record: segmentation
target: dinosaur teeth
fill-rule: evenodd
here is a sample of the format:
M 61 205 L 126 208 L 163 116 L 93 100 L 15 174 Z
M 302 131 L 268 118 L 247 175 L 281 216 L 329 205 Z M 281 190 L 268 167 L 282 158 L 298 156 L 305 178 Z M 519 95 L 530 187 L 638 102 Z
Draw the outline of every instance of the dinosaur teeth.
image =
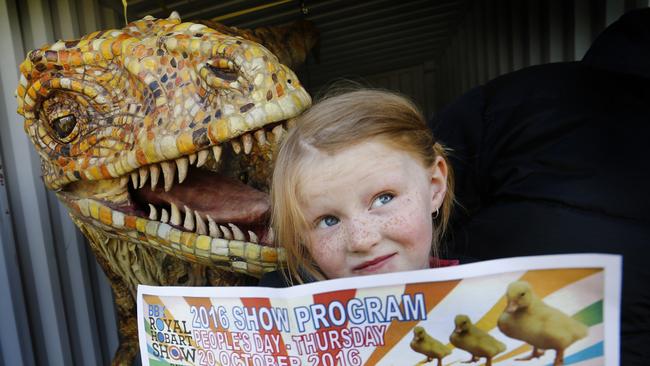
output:
M 154 206 L 151 204 L 149 204 L 150 211 L 149 218 L 151 220 L 157 220 L 157 212 L 155 206 Z
M 155 164 L 152 164 L 149 168 L 150 172 L 150 176 L 151 180 L 150 179 L 151 184 L 151 188 L 153 191 L 156 187 L 160 174 L 160 169 L 159 165 Z
M 172 163 L 165 161 L 160 163 L 162 169 L 164 180 L 164 187 L 165 191 L 169 191 L 171 188 L 173 184 L 175 169 Z
M 233 236 L 230 230 L 226 227 L 222 225 L 218 225 L 221 230 L 223 234 L 223 238 L 229 240 L 233 239 Z
M 209 235 L 212 237 L 220 238 L 221 237 L 221 233 L 218 227 L 210 215 L 206 215 L 208 222 L 209 231 Z
M 145 167 L 139 169 L 139 188 L 142 188 L 145 184 L 147 181 L 149 177 L 149 169 L 148 169 Z
M 242 231 L 235 225 L 231 223 L 228 224 L 231 229 L 235 240 L 245 241 L 245 237 Z
M 163 208 L 161 214 L 161 215 L 160 221 L 164 223 L 165 223 L 169 222 L 169 215 L 166 209 Z
M 260 129 L 254 132 L 254 134 L 255 138 L 260 146 L 267 144 L 266 134 L 264 130 L 265 129 Z
M 183 225 L 184 228 L 190 231 L 194 231 L 195 227 L 195 223 L 193 211 L 186 206 L 184 206 L 185 214 L 185 219 Z
M 265 131 L 266 139 L 267 142 L 275 142 L 276 140 L 275 136 L 272 131 Z
M 244 134 L 241 138 L 244 148 L 244 153 L 246 154 L 250 154 L 253 144 L 253 139 L 250 134 Z
M 209 155 L 209 150 L 205 149 L 198 152 L 198 159 L 195 166 L 200 167 L 205 164 L 206 161 Z
M 197 154 L 195 153 L 193 153 L 188 156 L 190 166 L 191 165 L 195 163 L 193 162 L 195 162 L 197 158 Z
M 237 154 L 239 154 L 241 151 L 241 146 L 240 142 L 234 139 L 230 141 L 232 146 L 233 151 Z
M 180 212 L 178 208 L 174 203 L 170 203 L 171 207 L 171 223 L 175 225 L 180 225 L 181 221 L 181 219 Z
M 124 176 L 120 178 L 120 188 L 126 188 L 126 187 L 128 184 L 129 180 L 129 176 Z
M 138 172 L 134 171 L 132 172 L 131 173 L 131 179 L 133 188 L 136 189 L 138 188 Z
M 218 163 L 220 160 L 222 151 L 222 147 L 220 146 L 213 146 L 212 149 L 215 161 L 216 162 Z
M 275 238 L 274 237 L 274 232 L 273 228 L 269 228 L 269 229 L 268 233 L 267 238 L 270 243 L 273 243 Z
M 282 137 L 286 132 L 286 131 L 281 124 L 276 126 L 272 129 L 272 132 L 274 137 L 274 141 L 277 143 L 279 143 L 280 142 Z
M 200 235 L 205 235 L 208 233 L 208 229 L 204 221 L 201 217 L 198 211 L 194 211 L 196 226 L 196 233 Z
M 187 175 L 188 169 L 188 159 L 184 157 L 175 160 L 177 168 L 178 168 L 178 180 L 179 184 L 183 182 L 185 179 Z
M 250 240 L 250 242 L 257 243 L 258 243 L 258 238 L 255 233 L 249 230 L 248 232 Z

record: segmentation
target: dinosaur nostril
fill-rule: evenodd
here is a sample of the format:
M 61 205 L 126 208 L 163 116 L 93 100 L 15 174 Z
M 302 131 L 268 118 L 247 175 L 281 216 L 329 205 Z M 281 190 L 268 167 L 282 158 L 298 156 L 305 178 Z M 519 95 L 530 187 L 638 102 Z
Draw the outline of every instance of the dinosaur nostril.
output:
M 212 73 L 216 76 L 224 80 L 229 81 L 233 81 L 237 80 L 238 76 L 238 72 L 235 70 L 228 68 L 222 68 L 215 66 L 211 64 L 206 65 Z

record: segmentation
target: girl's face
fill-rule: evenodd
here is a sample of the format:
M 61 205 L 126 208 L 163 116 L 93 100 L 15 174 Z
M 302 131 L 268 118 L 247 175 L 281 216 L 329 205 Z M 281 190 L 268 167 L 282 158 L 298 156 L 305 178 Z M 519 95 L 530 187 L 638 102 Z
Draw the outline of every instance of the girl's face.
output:
M 441 206 L 446 190 L 446 180 L 447 168 L 444 159 L 438 158 L 431 168 L 426 168 L 410 154 L 393 148 L 377 140 L 369 140 L 331 155 L 316 152 L 301 180 L 301 196 L 300 207 L 308 223 L 308 250 L 327 278 L 335 278 L 428 268 L 432 241 L 432 214 Z

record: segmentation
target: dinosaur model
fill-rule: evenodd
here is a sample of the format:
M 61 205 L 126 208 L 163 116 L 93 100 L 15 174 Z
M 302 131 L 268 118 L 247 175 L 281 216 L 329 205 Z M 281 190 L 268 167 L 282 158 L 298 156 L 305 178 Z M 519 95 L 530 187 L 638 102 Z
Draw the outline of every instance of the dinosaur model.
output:
M 18 112 L 25 117 L 25 130 L 40 157 L 44 182 L 68 208 L 71 218 L 84 234 L 111 283 L 118 311 L 120 344 L 113 360 L 114 365 L 131 364 L 138 351 L 135 300 L 137 284 L 195 286 L 238 285 L 276 268 L 284 253 L 274 247 L 268 223 L 270 205 L 267 193 L 273 150 L 291 119 L 310 106 L 311 100 L 294 73 L 265 48 L 242 37 L 224 34 L 202 24 L 183 22 L 175 12 L 167 19 L 155 19 L 149 16 L 129 24 L 121 30 L 98 31 L 74 41 L 59 41 L 30 52 L 21 66 L 21 77 L 17 88 Z

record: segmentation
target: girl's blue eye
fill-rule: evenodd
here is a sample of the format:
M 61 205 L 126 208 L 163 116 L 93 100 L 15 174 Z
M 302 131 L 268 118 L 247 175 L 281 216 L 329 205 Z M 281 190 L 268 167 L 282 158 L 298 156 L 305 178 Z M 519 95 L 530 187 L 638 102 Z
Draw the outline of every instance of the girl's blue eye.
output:
M 325 228 L 333 226 L 339 223 L 339 219 L 333 216 L 326 216 L 319 220 L 318 225 L 319 228 Z
M 394 195 L 390 193 L 384 193 L 380 195 L 372 202 L 371 208 L 375 208 L 380 207 L 391 201 L 394 197 Z

